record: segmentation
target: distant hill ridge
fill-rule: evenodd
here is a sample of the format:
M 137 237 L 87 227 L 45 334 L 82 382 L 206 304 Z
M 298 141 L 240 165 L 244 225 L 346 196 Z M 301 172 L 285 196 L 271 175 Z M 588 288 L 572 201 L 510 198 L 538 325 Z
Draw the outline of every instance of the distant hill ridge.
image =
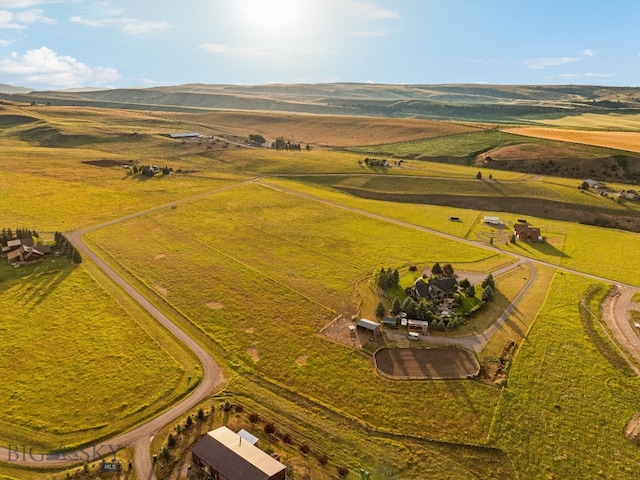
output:
M 499 121 L 525 120 L 529 118 L 551 117 L 564 114 L 622 112 L 640 113 L 640 88 L 569 85 L 552 86 L 451 84 L 435 85 L 402 85 L 347 83 L 319 84 L 223 85 L 191 84 L 145 88 L 131 88 L 100 90 L 31 91 L 17 87 L 0 86 L 1 97 L 9 100 L 42 103 L 48 102 L 53 105 L 74 105 L 192 111 L 196 109 L 255 110 L 324 114 L 358 115 L 392 117 L 438 118 Z

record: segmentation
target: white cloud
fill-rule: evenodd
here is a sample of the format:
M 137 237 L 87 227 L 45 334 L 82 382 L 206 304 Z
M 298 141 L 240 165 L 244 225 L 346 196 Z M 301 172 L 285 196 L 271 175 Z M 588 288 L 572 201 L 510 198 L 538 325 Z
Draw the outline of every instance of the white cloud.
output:
M 132 21 L 127 22 L 122 26 L 121 31 L 126 34 L 137 35 L 141 34 L 158 33 L 168 30 L 170 27 L 169 23 L 164 21 L 138 21 L 131 19 Z
M 566 73 L 557 75 L 557 77 L 565 79 L 588 78 L 608 78 L 617 76 L 617 74 L 599 73 L 592 73 L 588 73 L 580 74 L 570 73 Z
M 53 2 L 49 0 L 0 0 L 0 8 L 21 9 L 28 8 L 40 5 L 48 4 Z
M 388 35 L 390 33 L 387 31 L 378 30 L 376 31 L 355 31 L 350 34 L 354 36 L 362 38 L 380 38 Z
M 0 47 L 6 47 L 14 43 L 16 41 L 12 39 L 0 39 Z
M 164 32 L 170 28 L 170 24 L 165 21 L 145 21 L 127 17 L 114 17 L 97 20 L 89 19 L 78 16 L 73 16 L 69 18 L 70 22 L 92 27 L 116 27 L 123 33 L 131 35 L 135 35 Z
M 107 67 L 91 67 L 70 56 L 63 56 L 46 47 L 27 51 L 23 56 L 13 52 L 10 58 L 0 59 L 0 73 L 16 77 L 17 82 L 32 86 L 42 86 L 46 88 L 68 88 L 88 86 L 104 86 L 121 79 L 120 75 L 115 68 Z
M 34 9 L 16 13 L 5 10 L 0 10 L 0 28 L 20 30 L 27 28 L 27 25 L 38 23 L 52 24 L 56 23 L 56 20 L 43 15 L 43 11 L 39 9 Z
M 348 15 L 360 17 L 369 20 L 382 20 L 398 18 L 400 17 L 399 12 L 390 9 L 380 8 L 373 4 L 356 0 L 340 0 L 337 4 L 338 9 Z
M 215 54 L 222 55 L 228 57 L 256 57 L 269 55 L 268 53 L 251 47 L 233 46 L 218 44 L 207 43 L 200 46 L 199 48 Z
M 588 57 L 592 57 L 595 56 L 595 51 L 590 49 L 586 49 L 581 52 L 581 55 Z
M 43 15 L 43 10 L 39 9 L 33 9 L 17 13 L 15 15 L 16 20 L 22 23 L 29 24 L 37 23 L 54 24 L 58 21 L 54 19 Z
M 575 62 L 581 59 L 578 57 L 560 57 L 550 58 L 549 57 L 545 58 L 529 59 L 523 62 L 524 65 L 531 69 L 543 69 L 547 67 L 563 65 L 569 63 Z
M 26 28 L 25 26 L 14 22 L 14 17 L 13 13 L 5 10 L 0 10 L 0 28 L 10 29 L 14 29 L 18 30 Z

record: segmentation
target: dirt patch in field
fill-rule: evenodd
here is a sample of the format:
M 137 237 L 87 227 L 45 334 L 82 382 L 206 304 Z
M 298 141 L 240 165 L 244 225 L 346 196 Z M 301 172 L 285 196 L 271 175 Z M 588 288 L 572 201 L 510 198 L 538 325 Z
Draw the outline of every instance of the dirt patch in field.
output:
M 205 305 L 210 308 L 216 310 L 218 310 L 224 308 L 224 306 L 222 303 L 218 302 L 209 302 Z
M 127 165 L 130 163 L 121 161 L 106 159 L 101 159 L 99 160 L 92 160 L 82 161 L 81 163 L 94 166 L 107 168 L 116 167 L 122 167 L 123 165 Z
M 251 358 L 254 362 L 258 362 L 260 359 L 257 347 L 249 347 L 248 349 L 247 347 L 247 352 Z
M 299 365 L 303 365 L 307 363 L 308 357 L 305 355 L 299 355 L 296 359 L 296 363 Z
M 255 332 L 255 328 L 254 327 L 250 327 L 245 330 L 246 333 L 253 334 Z
M 384 348 L 375 353 L 376 366 L 380 372 L 388 376 L 401 379 L 461 379 L 477 375 L 479 371 L 479 365 L 474 355 L 468 351 L 452 347 L 442 348 Z
M 367 339 L 364 334 L 362 339 L 356 330 L 350 330 L 349 326 L 355 326 L 354 322 L 340 315 L 333 320 L 320 330 L 320 334 L 335 342 L 357 348 L 362 348 L 362 345 L 366 344 Z
M 154 256 L 154 260 L 158 260 L 161 259 L 166 258 L 166 254 L 162 253 L 161 253 L 159 254 L 158 254 Z
M 154 287 L 154 289 L 162 295 L 166 297 L 168 293 L 168 290 L 165 288 L 157 284 L 155 284 Z
M 635 443 L 640 445 L 640 413 L 636 413 L 629 421 L 624 429 L 624 433 L 626 437 Z

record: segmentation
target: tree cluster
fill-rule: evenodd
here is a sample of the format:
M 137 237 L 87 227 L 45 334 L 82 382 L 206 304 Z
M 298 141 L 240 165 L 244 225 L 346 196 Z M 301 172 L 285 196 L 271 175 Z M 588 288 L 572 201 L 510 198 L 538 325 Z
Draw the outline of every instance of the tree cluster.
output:
M 277 137 L 275 141 L 272 143 L 272 147 L 278 150 L 294 150 L 301 151 L 301 145 L 293 143 L 289 140 L 285 141 L 283 137 Z M 310 148 L 307 144 L 307 150 L 310 150 Z
M 34 230 L 28 229 L 29 228 L 18 227 L 13 231 L 9 228 L 3 228 L 0 234 L 0 243 L 5 245 L 8 241 L 16 239 L 24 239 L 39 238 L 39 234 Z
M 391 289 L 395 287 L 399 284 L 399 273 L 397 269 L 393 270 L 390 267 L 387 271 L 383 266 L 379 273 L 377 283 L 379 288 L 383 290 L 387 290 Z
M 266 143 L 266 141 L 265 137 L 259 134 L 250 134 L 248 138 L 250 142 L 256 144 L 261 144 L 259 145 Z
M 76 264 L 82 263 L 82 257 L 80 253 L 66 237 L 65 235 L 60 232 L 56 231 L 54 235 L 55 244 L 55 248 L 59 250 L 69 258 Z
M 449 263 L 442 266 L 438 263 L 435 263 L 431 269 L 433 275 L 448 277 L 454 277 L 455 272 L 453 266 Z
M 388 160 L 384 159 L 368 158 L 367 156 L 364 161 L 365 165 L 370 166 L 383 166 L 385 167 L 389 165 Z

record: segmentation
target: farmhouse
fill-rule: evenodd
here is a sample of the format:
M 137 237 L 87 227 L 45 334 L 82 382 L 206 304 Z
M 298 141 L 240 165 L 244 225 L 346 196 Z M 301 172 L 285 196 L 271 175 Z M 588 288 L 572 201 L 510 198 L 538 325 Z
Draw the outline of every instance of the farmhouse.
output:
M 28 262 L 40 260 L 51 254 L 51 247 L 42 245 L 32 246 L 20 245 L 18 248 L 7 253 L 7 258 L 9 263 Z
M 417 279 L 413 287 L 410 288 L 410 293 L 414 299 L 418 301 L 423 298 L 432 301 L 442 301 L 444 298 L 449 297 L 453 294 L 453 289 L 457 284 L 457 280 L 454 278 L 447 278 L 439 277 L 437 278 L 430 278 L 427 283 L 424 278 Z
M 515 237 L 519 240 L 528 241 L 543 241 L 541 234 L 540 228 L 535 228 L 530 226 L 526 224 L 521 224 L 519 223 L 514 225 L 514 233 Z
M 221 480 L 285 480 L 285 473 L 286 467 L 281 463 L 246 440 L 242 437 L 226 427 L 223 426 L 215 430 L 209 432 L 199 439 L 192 448 L 192 454 L 193 464 L 212 479 Z

